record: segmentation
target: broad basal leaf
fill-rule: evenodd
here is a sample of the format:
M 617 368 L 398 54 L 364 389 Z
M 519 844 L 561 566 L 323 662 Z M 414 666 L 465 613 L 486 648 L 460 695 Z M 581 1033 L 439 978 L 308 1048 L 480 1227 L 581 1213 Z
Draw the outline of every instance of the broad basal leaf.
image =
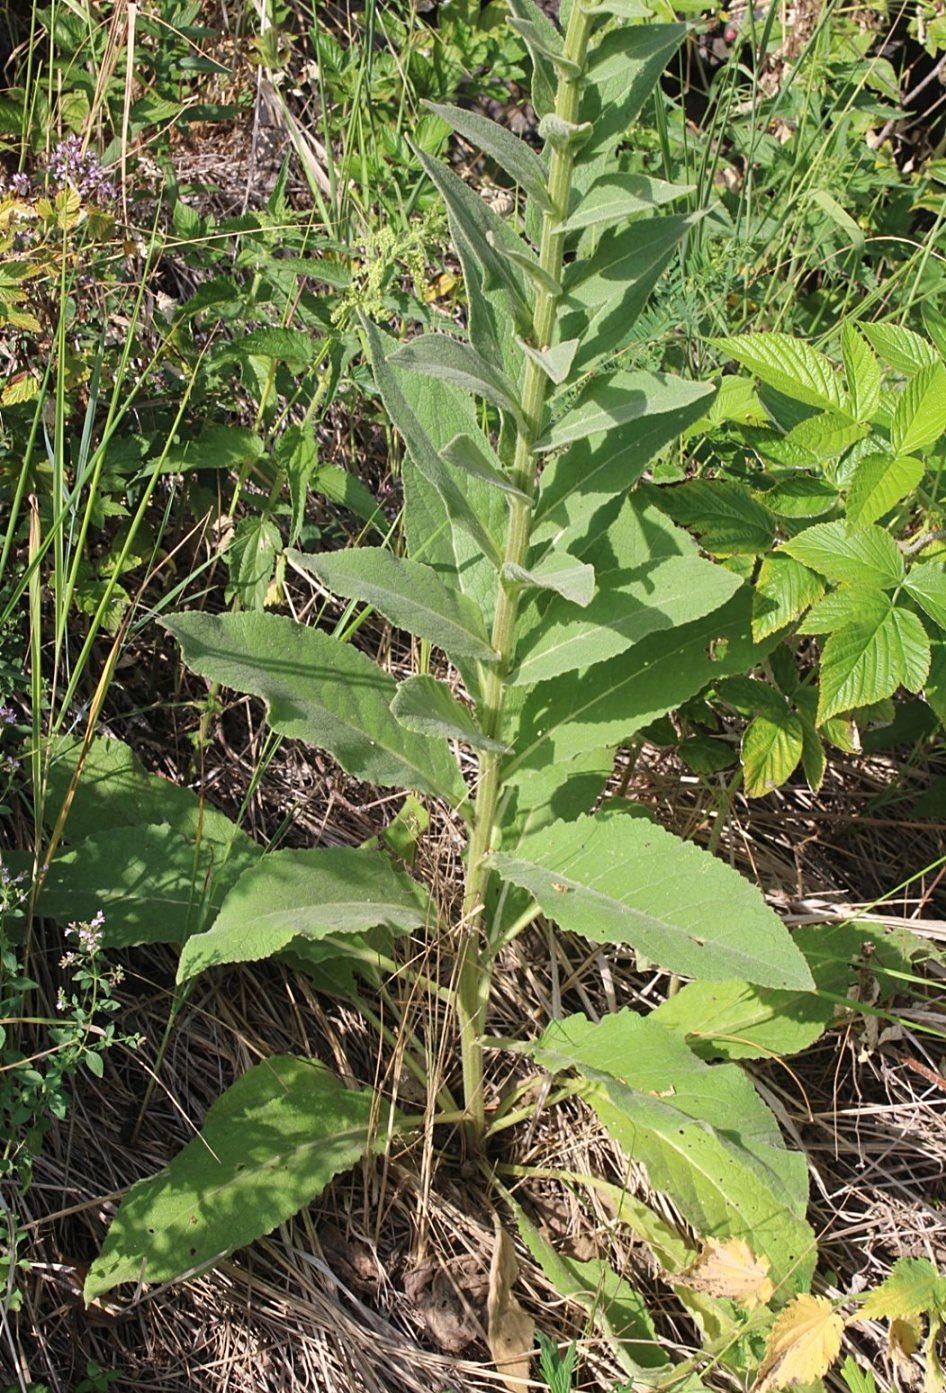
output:
M 566 598 L 557 600 L 547 607 L 538 626 L 526 634 L 517 652 L 517 664 L 511 681 L 519 685 L 532 685 L 576 668 L 585 668 L 613 657 L 655 631 L 669 629 L 689 622 L 724 605 L 742 584 L 737 576 L 699 557 L 670 557 L 630 572 L 618 571 L 599 576 L 597 594 L 579 614 Z
M 885 588 L 898 584 L 904 577 L 903 557 L 893 538 L 882 528 L 873 524 L 854 527 L 841 520 L 815 524 L 782 545 L 781 550 L 832 581 Z
M 502 753 L 507 749 L 502 743 L 489 738 L 479 729 L 468 709 L 455 699 L 447 685 L 423 673 L 412 677 L 399 684 L 391 709 L 399 723 L 407 729 L 419 734 L 456 740 L 473 748 Z
M 314 574 L 334 593 L 369 604 L 397 627 L 429 641 L 451 656 L 458 655 L 487 660 L 494 658 L 478 608 L 468 597 L 447 587 L 430 567 L 395 555 L 383 548 L 360 547 L 341 551 L 312 554 L 289 550 L 286 555 L 297 566 Z
M 828 358 L 805 341 L 782 333 L 752 333 L 733 338 L 714 339 L 715 346 L 755 374 L 760 380 L 788 397 L 810 406 L 853 417 L 843 380 Z
M 747 1075 L 736 1065 L 709 1066 L 695 1057 L 684 1044 L 651 1019 L 624 1010 L 592 1024 L 579 1014 L 548 1026 L 535 1051 L 537 1062 L 554 1071 L 573 1066 L 587 1082 L 583 1095 L 627 1154 L 645 1166 L 651 1188 L 669 1195 L 688 1223 L 704 1238 L 741 1239 L 771 1264 L 771 1281 L 798 1289 L 814 1266 L 814 1236 L 804 1218 L 807 1201 L 807 1175 L 803 1156 L 786 1149 L 773 1116 L 761 1101 Z
M 386 856 L 365 850 L 335 847 L 270 852 L 239 878 L 229 891 L 210 930 L 189 939 L 179 960 L 178 981 L 185 981 L 212 966 L 236 962 L 254 961 L 274 955 L 298 936 L 318 940 L 330 935 L 356 934 L 379 925 L 400 933 L 424 926 L 431 912 L 418 886 L 409 877 L 395 870 Z
M 86 1303 L 124 1282 L 165 1283 L 239 1248 L 274 1229 L 317 1196 L 335 1175 L 351 1167 L 368 1150 L 383 1149 L 386 1139 L 383 1127 L 377 1139 L 369 1131 L 377 1099 L 372 1090 L 350 1089 L 319 1063 L 277 1055 L 253 1067 L 210 1107 L 201 1131 L 160 1174 L 134 1185 L 114 1218 L 99 1257 L 92 1263 L 84 1288 Z
M 653 1017 L 685 1039 L 689 1047 L 702 1058 L 731 1060 L 782 1057 L 805 1049 L 821 1036 L 834 1015 L 834 1003 L 810 992 L 795 993 L 760 987 L 741 981 L 734 980 L 726 982 L 692 982 L 662 1003 L 653 1013 Z
M 270 723 L 275 732 L 328 750 L 348 772 L 384 787 L 412 788 L 442 797 L 459 806 L 466 798 L 465 786 L 447 746 L 403 730 L 389 710 L 396 688 L 395 680 L 353 646 L 280 615 L 239 613 L 217 615 L 182 613 L 161 621 L 181 644 L 186 663 L 202 676 L 233 689 L 258 696 L 267 702 Z
M 839 1355 L 844 1326 L 844 1318 L 826 1297 L 801 1294 L 780 1313 L 767 1341 L 766 1352 L 751 1393 L 771 1393 L 798 1383 L 809 1385 L 826 1373 Z
M 878 622 L 851 625 L 832 634 L 825 644 L 821 657 L 818 721 L 819 725 L 831 716 L 890 697 L 901 685 L 916 693 L 922 689 L 930 667 L 930 643 L 920 620 L 911 612 L 901 608 L 890 608 Z
M 735 977 L 771 986 L 810 989 L 814 985 L 807 964 L 785 928 L 750 883 L 718 859 L 645 820 L 604 812 L 551 826 L 534 838 L 524 839 L 513 853 L 496 852 L 491 859 L 500 876 L 529 891 L 547 916 L 564 928 L 598 942 L 627 943 L 668 970 L 691 977 L 718 980 Z
M 62 921 L 89 921 L 100 911 L 105 915 L 101 941 L 108 947 L 125 947 L 148 942 L 181 943 L 208 923 L 236 878 L 259 857 L 262 851 L 244 836 L 227 848 L 209 840 L 202 844 L 164 825 L 112 827 L 86 838 L 53 859 L 38 899 L 38 913 Z

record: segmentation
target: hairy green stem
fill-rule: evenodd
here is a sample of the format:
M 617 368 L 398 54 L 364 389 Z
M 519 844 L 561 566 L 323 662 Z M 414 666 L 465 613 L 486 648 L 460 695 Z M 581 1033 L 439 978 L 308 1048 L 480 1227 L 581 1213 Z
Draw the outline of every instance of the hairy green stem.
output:
M 481 949 L 482 915 L 490 872 L 488 860 L 501 792 L 501 755 L 486 752 L 481 758 L 468 857 L 461 929 L 464 937 L 458 965 L 457 988 L 464 1099 L 469 1118 L 469 1135 L 474 1149 L 481 1149 L 485 1128 L 482 1033 L 489 996 L 483 980 L 489 972 L 489 954 Z M 524 497 L 512 496 L 502 565 L 522 566 L 526 563 L 532 527 L 532 501 L 536 480 L 534 447 L 541 434 L 549 381 L 540 366 L 527 356 L 520 384 L 521 422 L 517 430 L 511 478 Z M 533 347 L 543 350 L 551 346 L 559 293 L 549 288 L 560 283 L 566 234 L 558 229 L 568 214 L 574 152 L 568 145 L 551 150 L 547 187 L 551 207 L 543 213 L 538 261 L 548 281 L 537 289 L 532 328 Z M 513 659 L 518 608 L 518 587 L 501 574 L 490 644 L 499 659 L 485 672 L 481 705 L 482 728 L 487 736 L 496 740 L 501 730 L 508 672 Z M 564 45 L 564 62 L 559 80 L 554 114 L 564 122 L 577 124 L 581 83 L 592 19 L 577 2 L 572 8 Z

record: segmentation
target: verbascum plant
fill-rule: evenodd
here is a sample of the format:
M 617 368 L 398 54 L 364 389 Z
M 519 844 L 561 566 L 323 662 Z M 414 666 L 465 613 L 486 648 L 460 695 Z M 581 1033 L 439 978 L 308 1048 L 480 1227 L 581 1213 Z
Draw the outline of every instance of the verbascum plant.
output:
M 451 1127 L 458 1155 L 477 1161 L 497 1212 L 561 1291 L 586 1309 L 630 1376 L 652 1387 L 697 1388 L 710 1365 L 755 1368 L 776 1312 L 807 1295 L 817 1253 L 806 1217 L 807 1171 L 738 1061 L 803 1048 L 831 1019 L 800 948 L 754 887 L 711 854 L 676 838 L 623 798 L 602 798 L 619 744 L 720 678 L 748 672 L 767 650 L 751 636 L 751 595 L 737 574 L 703 557 L 689 535 L 633 491 L 649 462 L 708 410 L 714 388 L 619 366 L 646 298 L 693 221 L 660 209 L 686 191 L 622 171 L 621 142 L 684 35 L 683 25 L 640 23 L 636 0 L 563 5 L 561 33 L 530 0 L 512 0 L 513 23 L 531 52 L 541 152 L 476 113 L 437 107 L 438 114 L 507 173 L 522 195 L 522 213 L 504 221 L 447 167 L 419 155 L 446 206 L 469 305 L 468 325 L 396 345 L 369 320 L 361 325 L 379 396 L 404 443 L 404 554 L 371 547 L 314 555 L 291 551 L 288 559 L 333 594 L 371 607 L 445 658 L 401 682 L 348 641 L 270 612 L 180 613 L 165 621 L 191 669 L 217 684 L 265 699 L 272 730 L 327 752 L 354 778 L 444 805 L 466 836 L 464 893 L 446 910 L 400 860 L 377 846 L 260 852 L 242 835 L 208 823 L 216 870 L 203 897 L 176 895 L 181 986 L 207 970 L 289 951 L 335 991 L 365 972 L 398 972 L 398 936 L 425 935 L 454 957 L 453 981 L 412 980 L 456 1013 L 462 1098 L 440 1090 L 434 1122 Z M 421 1127 L 422 1117 L 308 1059 L 276 1056 L 253 1067 L 210 1108 L 202 1132 L 158 1175 L 135 1186 L 119 1209 L 85 1288 L 89 1300 L 123 1282 L 171 1281 L 264 1234 L 312 1200 L 336 1173 Z M 645 1242 L 706 1344 L 682 1366 L 669 1362 L 641 1293 L 603 1257 L 583 1262 L 558 1255 L 528 1216 L 528 1168 L 503 1163 L 503 1137 L 535 1108 L 532 1076 L 500 1103 L 484 1062 L 504 1050 L 531 1057 L 540 1076 L 559 1080 L 547 1103 L 578 1094 L 682 1220 L 677 1228 L 635 1194 L 593 1176 L 570 1179 L 609 1190 L 618 1219 Z M 657 1011 L 550 1020 L 536 1039 L 489 1039 L 491 990 L 505 947 L 537 920 L 599 944 L 622 945 L 685 983 Z M 510 1388 L 528 1374 L 532 1324 L 511 1295 L 512 1240 L 499 1226 L 488 1320 L 493 1357 Z M 151 828 L 131 830 L 139 858 L 149 833 L 166 877 L 182 874 L 189 814 L 164 794 Z M 111 905 L 101 869 L 95 893 L 127 943 L 160 936 L 151 910 Z M 764 1377 L 775 1387 L 800 1320 L 782 1321 Z M 46 912 L 69 899 L 68 854 L 49 871 Z M 149 781 L 118 758 L 127 784 L 147 806 Z M 408 1033 L 400 1043 L 419 1072 L 424 1063 Z M 92 875 L 88 851 L 71 884 Z M 828 1302 L 826 1355 L 837 1323 Z M 496 1177 L 519 1179 L 515 1199 Z

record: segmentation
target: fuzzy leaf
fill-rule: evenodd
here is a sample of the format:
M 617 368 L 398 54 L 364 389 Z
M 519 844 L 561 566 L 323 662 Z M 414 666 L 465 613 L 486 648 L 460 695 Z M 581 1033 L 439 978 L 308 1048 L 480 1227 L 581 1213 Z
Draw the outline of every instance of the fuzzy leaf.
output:
M 503 578 L 512 583 L 526 587 L 553 592 L 570 604 L 583 608 L 588 606 L 595 594 L 596 585 L 594 568 L 563 551 L 551 551 L 535 567 L 528 568 L 509 563 L 503 567 Z
M 235 879 L 261 855 L 261 849 L 244 837 L 226 850 L 209 839 L 203 846 L 191 836 L 182 836 L 168 826 L 131 825 L 100 830 L 53 859 L 38 899 L 39 913 L 61 921 L 88 921 L 101 910 L 104 914 L 103 943 L 109 947 L 126 947 L 149 942 L 181 943 L 211 920 Z
M 360 548 L 313 554 L 290 550 L 287 557 L 298 567 L 317 576 L 333 593 L 371 605 L 395 626 L 430 642 L 449 655 L 469 656 L 487 661 L 494 658 L 479 611 L 470 598 L 447 587 L 432 569 L 424 564 L 397 557 L 385 548 Z
M 534 1054 L 538 1063 L 553 1071 L 573 1066 L 588 1083 L 583 1095 L 627 1154 L 646 1166 L 650 1187 L 669 1195 L 688 1223 L 701 1235 L 742 1240 L 770 1262 L 772 1283 L 801 1286 L 815 1263 L 815 1238 L 805 1220 L 808 1190 L 806 1166 L 800 1154 L 786 1149 L 774 1117 L 756 1093 L 749 1077 L 736 1065 L 709 1066 L 689 1052 L 685 1044 L 653 1020 L 624 1009 L 592 1025 L 581 1014 L 553 1022 L 542 1035 Z
M 555 601 L 546 609 L 538 626 L 529 632 L 517 650 L 517 664 L 511 681 L 517 685 L 532 685 L 577 668 L 585 668 L 613 657 L 655 631 L 669 629 L 689 622 L 724 605 L 741 585 L 739 577 L 699 557 L 669 557 L 629 572 L 619 571 L 598 576 L 598 592 L 579 616 L 567 599 Z
M 555 450 L 601 432 L 610 432 L 654 414 L 671 413 L 677 405 L 682 407 L 694 401 L 690 385 L 666 375 L 620 371 L 595 379 L 580 395 L 577 401 L 553 426 L 536 448 L 543 451 Z
M 191 937 L 185 945 L 178 967 L 178 982 L 184 982 L 215 965 L 260 960 L 274 955 L 298 936 L 317 941 L 331 934 L 356 934 L 380 926 L 402 933 L 425 925 L 430 913 L 418 886 L 380 854 L 341 847 L 275 851 L 264 856 L 231 887 L 210 930 Z
M 546 186 L 547 176 L 541 160 L 529 146 L 504 127 L 476 112 L 425 100 L 424 105 L 438 116 L 468 143 L 480 149 L 499 165 L 541 208 L 552 210 Z
M 441 450 L 444 460 L 455 467 L 464 471 L 480 481 L 507 494 L 526 500 L 528 496 L 515 486 L 504 472 L 497 457 L 483 438 L 462 433 L 453 437 Z
M 841 520 L 815 524 L 782 545 L 781 550 L 832 581 L 886 588 L 899 584 L 904 576 L 903 558 L 895 541 L 885 530 L 873 524 L 853 528 Z
M 442 380 L 483 397 L 511 415 L 516 420 L 522 419 L 520 408 L 515 398 L 515 389 L 498 369 L 487 363 L 471 345 L 444 334 L 429 334 L 410 341 L 402 346 L 393 356 L 391 361 L 399 368 Z
M 532 0 L 508 0 L 511 16 L 509 22 L 526 44 L 533 67 L 531 90 L 532 104 L 539 118 L 554 110 L 556 75 L 552 60 L 562 53 L 562 40 L 557 30 L 543 10 Z
M 673 201 L 695 191 L 695 185 L 674 184 L 639 174 L 612 173 L 600 177 L 579 201 L 559 230 L 569 232 L 603 224 L 614 225 L 626 218 Z
M 817 723 L 821 725 L 830 717 L 892 696 L 901 685 L 914 692 L 922 690 L 929 670 L 931 654 L 930 643 L 920 620 L 911 612 L 901 608 L 892 608 L 877 622 L 855 624 L 834 632 L 825 644 L 821 659 L 820 686 Z
M 810 990 L 813 984 L 806 962 L 782 925 L 752 884 L 716 858 L 645 820 L 604 812 L 547 828 L 540 836 L 523 840 L 512 854 L 496 852 L 491 861 L 501 877 L 529 891 L 547 916 L 566 929 L 598 942 L 628 943 L 647 958 L 676 973 L 700 979 L 724 980 L 733 976 L 770 986 Z
M 819 409 L 833 411 L 851 417 L 851 411 L 842 378 L 828 358 L 806 342 L 783 333 L 749 333 L 738 337 L 714 339 L 715 346 L 755 374 L 761 381 L 794 400 Z
M 581 165 L 596 172 L 603 162 L 603 157 L 627 132 L 686 34 L 685 24 L 648 24 L 642 25 L 620 25 L 605 35 L 590 54 L 582 93 L 579 119 L 592 125 L 590 137 L 580 152 Z
M 328 750 L 348 772 L 380 786 L 419 790 L 447 799 L 457 807 L 466 800 L 466 788 L 447 746 L 404 731 L 388 709 L 396 691 L 395 680 L 353 646 L 280 615 L 237 613 L 218 615 L 182 612 L 161 622 L 180 641 L 187 665 L 207 679 L 262 698 L 267 702 L 270 725 L 277 733 Z
M 369 1130 L 376 1102 L 373 1090 L 349 1089 L 319 1063 L 277 1055 L 253 1067 L 210 1106 L 200 1135 L 191 1140 L 164 1170 L 132 1187 L 111 1225 L 100 1255 L 91 1265 L 84 1289 L 86 1303 L 124 1282 L 169 1282 L 263 1236 L 315 1198 L 336 1174 L 351 1167 L 367 1151 L 384 1150 L 385 1130 L 373 1139 Z
M 539 350 L 524 342 L 521 344 L 524 354 L 538 365 L 554 385 L 560 385 L 567 380 L 574 361 L 575 354 L 580 344 L 579 339 L 568 339 L 551 347 Z
M 863 457 L 857 464 L 848 498 L 847 515 L 851 521 L 858 524 L 871 523 L 891 510 L 898 502 L 907 497 L 917 488 L 925 473 L 925 466 L 920 460 L 907 456 L 893 457 L 877 454 Z
M 427 675 L 415 675 L 400 683 L 390 708 L 399 723 L 407 729 L 422 735 L 456 740 L 473 748 L 501 753 L 506 751 L 506 746 L 485 736 L 476 724 L 467 708 L 458 702 L 445 684 Z

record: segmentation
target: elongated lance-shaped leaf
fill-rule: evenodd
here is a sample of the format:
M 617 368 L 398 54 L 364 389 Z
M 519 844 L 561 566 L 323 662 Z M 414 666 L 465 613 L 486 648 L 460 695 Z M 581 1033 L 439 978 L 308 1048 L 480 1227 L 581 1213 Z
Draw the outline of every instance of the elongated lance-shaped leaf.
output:
M 448 382 L 481 396 L 508 413 L 517 421 L 521 418 L 520 408 L 514 397 L 515 388 L 505 378 L 502 372 L 485 361 L 472 346 L 442 333 L 419 337 L 407 343 L 395 353 L 392 360 L 398 367 Z
M 508 563 L 503 568 L 503 580 L 526 587 L 556 593 L 571 605 L 586 607 L 592 600 L 595 593 L 595 574 L 593 566 L 580 561 L 563 550 L 551 552 L 536 565 L 530 568 Z
M 87 1302 L 125 1282 L 165 1283 L 203 1266 L 263 1236 L 315 1198 L 338 1173 L 348 1169 L 368 1151 L 382 1151 L 387 1140 L 384 1128 L 377 1137 L 370 1131 L 377 1100 L 372 1090 L 348 1088 L 319 1063 L 287 1056 L 275 1056 L 253 1067 L 210 1107 L 201 1131 L 162 1172 L 133 1186 L 111 1225 L 102 1250 L 90 1268 L 83 1293 Z
M 419 887 L 380 854 L 346 847 L 275 851 L 264 856 L 231 887 L 210 930 L 188 939 L 178 966 L 178 981 L 186 981 L 212 966 L 270 958 L 298 937 L 319 941 L 329 935 L 356 935 L 379 925 L 399 934 L 422 927 L 434 914 Z
M 562 55 L 562 39 L 552 22 L 533 0 L 508 0 L 511 17 L 509 23 L 520 35 L 525 43 L 532 61 L 533 69 L 531 92 L 533 106 L 540 119 L 554 109 L 554 93 L 556 78 L 554 61 Z
M 689 623 L 724 605 L 743 584 L 738 576 L 699 557 L 669 557 L 628 572 L 621 571 L 599 574 L 596 595 L 580 614 L 565 600 L 554 601 L 545 611 L 539 624 L 529 631 L 519 649 L 512 681 L 518 685 L 533 685 L 577 668 L 586 668 L 618 655 L 650 634 Z
M 658 81 L 667 64 L 685 38 L 686 26 L 682 24 L 649 24 L 645 25 L 622 25 L 603 37 L 591 55 L 581 99 L 580 120 L 591 124 L 591 135 L 581 150 L 575 183 L 579 190 L 586 188 L 605 165 L 608 153 L 624 136 Z
M 525 142 L 497 123 L 473 111 L 428 101 L 425 105 L 472 145 L 478 147 L 493 160 L 541 207 L 552 210 L 546 187 L 546 171 L 539 157 Z
M 785 927 L 746 878 L 703 850 L 680 840 L 643 818 L 603 813 L 548 827 L 539 837 L 522 841 L 512 854 L 497 851 L 491 861 L 501 876 L 529 891 L 545 913 L 562 927 L 598 942 L 628 943 L 649 959 L 679 974 L 699 979 L 723 980 L 734 977 L 773 987 L 813 989 L 811 973 Z
M 501 753 L 507 749 L 502 743 L 489 738 L 480 730 L 467 708 L 457 701 L 445 684 L 427 675 L 416 675 L 399 684 L 391 709 L 398 721 L 407 729 L 423 735 L 453 739 L 476 749 Z
M 503 471 L 499 461 L 486 440 L 481 437 L 462 433 L 453 437 L 440 452 L 448 463 L 464 471 L 480 481 L 507 494 L 526 500 L 528 496 L 518 489 Z
M 688 388 L 677 379 L 643 371 L 632 372 L 619 370 L 593 380 L 564 414 L 557 419 L 547 434 L 536 446 L 541 451 L 555 450 L 604 432 L 618 433 L 621 427 L 670 411 L 694 399 Z M 700 393 L 694 400 L 707 401 L 706 393 Z
M 570 759 L 579 753 L 621 743 L 647 724 L 689 699 L 710 683 L 737 672 L 747 672 L 777 644 L 774 636 L 756 645 L 750 635 L 751 592 L 744 586 L 725 607 L 678 629 L 654 633 L 627 652 L 593 668 L 577 670 L 536 687 L 526 699 L 516 721 L 502 733 L 516 753 L 505 769 L 505 777 L 518 779 L 534 769 Z
M 536 1050 L 537 1061 L 554 1070 L 575 1066 L 588 1084 L 584 1095 L 610 1133 L 646 1169 L 651 1188 L 669 1195 L 689 1224 L 703 1237 L 740 1238 L 771 1263 L 770 1275 L 784 1297 L 808 1284 L 816 1256 L 815 1237 L 806 1221 L 807 1177 L 803 1155 L 786 1151 L 774 1119 L 737 1065 L 710 1066 L 697 1059 L 682 1041 L 654 1020 L 624 1010 L 593 1025 L 580 1015 L 551 1024 Z
M 439 189 L 466 246 L 481 264 L 486 280 L 485 289 L 500 285 L 506 293 L 508 311 L 522 332 L 528 333 L 531 327 L 531 315 L 528 308 L 529 300 L 521 272 L 515 264 L 502 254 L 502 244 L 498 239 L 513 239 L 522 256 L 529 256 L 528 247 L 492 213 L 483 200 L 448 168 L 418 149 L 415 153 L 426 172 Z M 493 246 L 487 235 L 493 232 L 498 244 Z
M 570 232 L 607 224 L 613 226 L 627 218 L 648 211 L 694 192 L 696 185 L 675 184 L 638 174 L 610 173 L 599 178 L 577 204 L 566 221 L 561 226 L 562 231 Z
M 374 376 L 387 412 L 404 439 L 412 460 L 419 472 L 437 490 L 452 522 L 466 530 L 486 555 L 498 561 L 499 553 L 497 545 L 473 510 L 444 464 L 436 448 L 408 403 L 386 359 L 383 343 L 375 326 L 363 316 L 362 324 L 368 343 Z
M 385 549 L 364 547 L 342 551 L 311 554 L 289 549 L 286 556 L 298 567 L 315 575 L 334 593 L 370 604 L 396 626 L 432 643 L 451 656 L 467 656 L 487 661 L 495 657 L 489 645 L 482 618 L 475 604 L 461 593 L 449 589 L 431 568 L 420 563 L 397 557 Z
M 278 615 L 242 613 L 216 615 L 181 613 L 161 622 L 181 644 L 186 663 L 201 676 L 266 700 L 271 728 L 284 736 L 299 739 L 331 753 L 348 772 L 384 787 L 421 790 L 460 806 L 466 799 L 465 785 L 447 746 L 403 731 L 389 710 L 396 688 L 396 681 L 351 645 Z
M 541 351 L 527 344 L 522 343 L 523 353 L 538 365 L 553 384 L 557 386 L 565 382 L 569 375 L 580 341 L 576 339 L 569 339 Z

